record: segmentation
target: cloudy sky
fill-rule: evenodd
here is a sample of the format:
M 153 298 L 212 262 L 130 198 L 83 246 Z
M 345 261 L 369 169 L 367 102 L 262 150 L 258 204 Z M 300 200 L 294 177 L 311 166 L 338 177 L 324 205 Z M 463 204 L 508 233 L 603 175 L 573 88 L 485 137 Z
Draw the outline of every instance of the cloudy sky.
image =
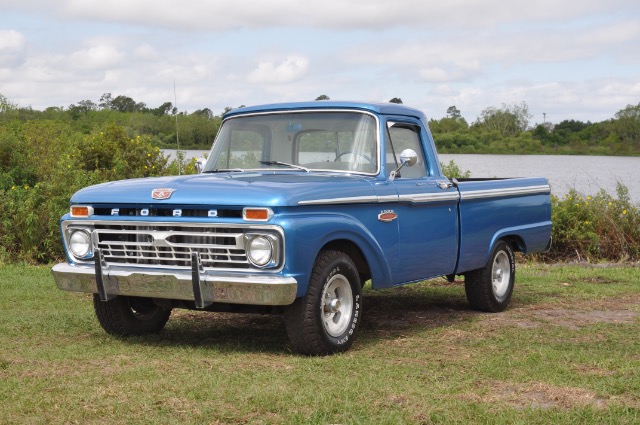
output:
M 174 80 L 179 110 L 189 112 L 206 107 L 219 114 L 225 107 L 284 101 L 313 100 L 323 93 L 336 100 L 350 99 L 385 101 L 397 97 L 437 119 L 446 115 L 447 107 L 455 105 L 471 123 L 485 107 L 527 102 L 534 122 L 558 122 L 565 119 L 600 121 L 607 119 L 626 106 L 640 104 L 640 1 L 634 0 L 445 0 L 325 0 L 313 2 L 298 0 L 0 0 L 0 93 L 16 104 L 41 109 L 51 106 L 65 107 L 86 99 L 98 102 L 101 94 L 126 95 L 153 108 L 174 99 Z

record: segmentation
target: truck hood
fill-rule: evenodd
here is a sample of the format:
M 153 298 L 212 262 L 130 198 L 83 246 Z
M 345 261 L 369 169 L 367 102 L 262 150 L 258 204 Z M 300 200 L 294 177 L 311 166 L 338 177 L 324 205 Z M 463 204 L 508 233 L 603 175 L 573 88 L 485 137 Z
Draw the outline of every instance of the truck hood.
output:
M 370 196 L 374 195 L 374 190 L 369 178 L 353 175 L 342 175 L 318 173 L 285 173 L 243 172 L 231 173 L 207 174 L 125 180 L 90 186 L 75 193 L 71 199 L 71 204 L 146 204 L 151 205 L 164 204 L 171 205 L 284 206 L 293 206 L 302 201 L 348 197 Z M 151 195 L 154 189 L 174 189 L 169 199 L 154 200 Z

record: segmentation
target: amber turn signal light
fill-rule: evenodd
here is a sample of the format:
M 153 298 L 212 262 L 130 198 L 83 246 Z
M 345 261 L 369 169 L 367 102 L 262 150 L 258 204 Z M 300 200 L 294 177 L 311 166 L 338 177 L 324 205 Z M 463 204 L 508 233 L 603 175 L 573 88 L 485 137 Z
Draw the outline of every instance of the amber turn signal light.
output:
M 88 206 L 72 206 L 70 212 L 71 217 L 78 218 L 84 218 L 88 217 L 93 214 L 93 208 Z
M 247 221 L 268 221 L 273 215 L 273 211 L 268 208 L 243 208 L 243 219 Z

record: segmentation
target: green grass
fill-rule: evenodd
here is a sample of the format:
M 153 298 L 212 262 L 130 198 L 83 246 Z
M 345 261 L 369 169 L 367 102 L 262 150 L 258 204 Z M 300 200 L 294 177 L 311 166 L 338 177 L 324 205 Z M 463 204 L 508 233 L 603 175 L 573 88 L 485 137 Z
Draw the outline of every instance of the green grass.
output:
M 462 282 L 449 283 L 442 279 L 380 292 L 365 291 L 365 319 L 359 338 L 347 354 L 320 358 L 303 357 L 291 353 L 281 316 L 239 315 L 175 311 L 161 336 L 119 339 L 106 335 L 94 319 L 90 297 L 57 290 L 47 267 L 0 266 L 0 423 L 253 423 L 334 423 L 429 424 L 434 423 L 575 424 L 640 422 L 640 269 L 540 265 L 527 263 L 519 266 L 514 298 L 507 312 L 499 314 L 481 314 L 467 310 Z

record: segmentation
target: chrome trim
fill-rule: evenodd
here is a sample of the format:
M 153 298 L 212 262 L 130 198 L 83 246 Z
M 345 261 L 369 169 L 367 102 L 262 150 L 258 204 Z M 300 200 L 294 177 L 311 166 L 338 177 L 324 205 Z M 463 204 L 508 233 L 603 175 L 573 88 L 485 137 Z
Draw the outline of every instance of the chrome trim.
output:
M 281 252 L 278 239 L 272 234 L 266 233 L 257 233 L 252 232 L 244 234 L 244 243 L 247 260 L 255 267 L 259 269 L 265 269 L 274 267 L 282 261 L 281 256 Z M 255 263 L 252 259 L 250 252 L 250 244 L 252 239 L 257 237 L 262 237 L 268 240 L 270 244 L 271 248 L 271 258 L 267 263 L 263 265 L 259 265 Z
M 376 125 L 377 168 L 375 172 L 369 173 L 354 171 L 337 170 L 329 169 L 325 170 L 315 169 L 311 169 L 312 172 L 334 172 L 342 174 L 351 174 L 372 176 L 376 176 L 381 172 L 382 166 L 382 153 L 380 127 L 380 123 L 379 116 L 375 113 L 362 109 L 346 107 L 342 108 L 338 107 L 329 107 L 327 108 L 310 108 L 298 109 L 294 108 L 288 109 L 280 109 L 257 112 L 240 113 L 236 115 L 229 116 L 222 121 L 220 128 L 221 129 L 225 122 L 231 120 L 243 117 L 266 115 L 294 114 L 314 112 L 333 112 L 345 112 L 359 114 L 370 115 L 375 119 Z M 254 171 L 263 169 L 246 169 L 242 171 Z M 212 156 L 213 148 L 209 152 L 209 158 Z M 217 136 L 212 145 L 213 147 L 217 141 Z M 221 135 L 221 130 L 217 132 Z
M 378 196 L 377 198 L 377 202 L 380 203 L 393 203 L 398 202 L 398 198 L 399 199 L 397 195 L 387 195 L 383 196 Z
M 459 195 L 457 191 L 452 192 L 440 193 L 429 193 L 407 194 L 401 195 L 398 199 L 402 202 L 420 203 L 424 203 L 459 200 Z
M 491 189 L 479 190 L 464 191 L 462 187 L 463 183 L 461 183 L 460 191 L 461 199 L 464 200 L 468 200 L 482 198 L 487 198 L 509 196 L 527 195 L 541 193 L 550 193 L 550 185 L 541 185 L 528 187 Z
M 272 217 L 273 219 L 274 213 L 272 209 L 267 207 L 245 207 L 242 211 L 242 217 L 244 221 L 253 222 L 268 222 Z M 248 210 L 265 210 L 267 213 L 267 218 L 265 219 L 250 219 L 246 217 L 246 211 Z
M 365 203 L 378 203 L 378 197 L 374 196 L 360 196 L 356 197 L 332 198 L 299 201 L 297 205 L 310 205 L 333 204 L 342 204 Z M 394 196 L 395 200 L 397 200 L 397 196 Z
M 94 207 L 80 204 L 78 205 L 74 205 L 69 208 L 69 216 L 73 218 L 86 218 L 92 216 L 94 213 Z M 74 215 L 73 212 L 73 208 L 87 208 L 88 213 L 87 216 L 83 215 Z
M 201 300 L 204 304 L 215 302 L 260 305 L 289 305 L 295 300 L 297 291 L 297 280 L 292 277 L 242 274 L 244 275 L 220 275 L 206 272 L 200 275 L 198 284 L 201 289 Z M 193 290 L 192 270 L 162 269 L 139 269 L 111 266 L 102 271 L 103 284 L 110 296 L 120 295 L 192 301 L 196 301 Z M 70 265 L 65 262 L 52 267 L 52 273 L 58 288 L 65 291 L 89 293 L 98 293 L 94 265 L 86 266 Z
M 348 197 L 340 198 L 331 198 L 299 201 L 297 205 L 329 205 L 346 204 L 369 203 L 393 203 L 404 202 L 419 203 L 436 202 L 456 200 L 459 198 L 458 191 L 453 192 L 439 193 L 421 193 L 397 195 L 373 196 Z
M 264 269 L 257 269 L 252 266 L 246 256 L 243 235 L 249 233 L 279 234 L 277 252 L 282 253 L 286 251 L 284 232 L 280 226 L 264 224 L 230 224 L 199 222 L 185 222 L 181 221 L 171 222 L 156 222 L 137 220 L 126 221 L 120 220 L 67 220 L 62 222 L 62 232 L 65 237 L 65 243 L 68 247 L 70 230 L 84 230 L 90 232 L 92 237 L 92 253 L 97 249 L 103 249 L 106 265 L 139 268 L 146 268 L 151 266 L 147 261 L 160 261 L 168 264 L 157 264 L 156 267 L 166 267 L 186 270 L 190 269 L 190 252 L 195 251 L 206 254 L 207 259 L 201 258 L 206 270 L 263 273 Z M 220 237 L 233 240 L 233 244 L 191 243 L 172 242 L 169 238 L 181 236 L 210 237 Z M 112 234 L 151 236 L 150 240 L 133 242 L 125 241 L 99 241 L 99 234 Z M 268 272 L 276 272 L 284 269 L 285 257 L 280 255 L 277 261 Z M 223 233 L 217 234 L 196 231 L 197 229 L 233 229 L 235 233 Z M 87 264 L 91 257 L 77 258 L 69 251 L 70 259 L 80 264 Z M 96 229 L 96 226 L 130 226 L 138 229 Z M 126 255 L 125 250 L 138 250 L 137 256 Z M 181 228 L 181 230 L 168 229 L 160 231 L 160 227 Z M 227 256 L 226 260 L 215 258 L 221 255 Z M 227 253 L 218 253 L 217 250 L 227 250 Z M 234 265 L 226 268 L 221 264 Z M 181 252 L 172 252 L 177 248 Z M 190 232 L 191 227 L 195 232 Z

